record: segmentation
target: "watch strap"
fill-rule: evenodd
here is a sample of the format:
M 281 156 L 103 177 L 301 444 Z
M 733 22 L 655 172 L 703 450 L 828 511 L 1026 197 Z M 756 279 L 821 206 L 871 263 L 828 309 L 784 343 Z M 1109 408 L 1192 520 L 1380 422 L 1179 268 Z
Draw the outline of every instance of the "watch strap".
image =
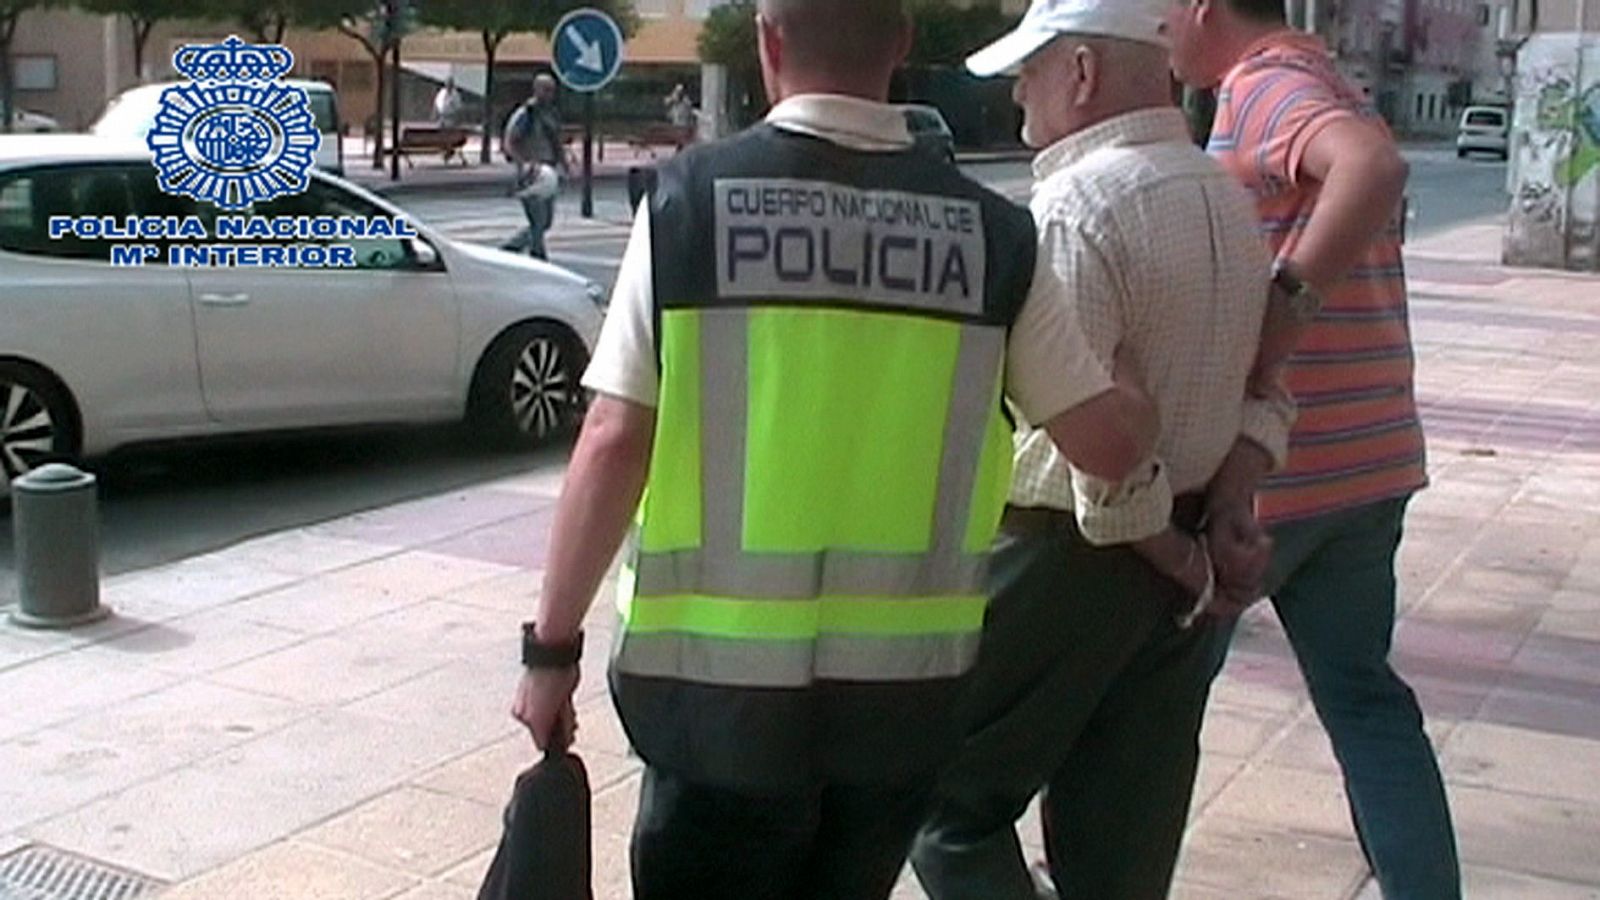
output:
M 543 669 L 558 669 L 567 668 L 577 665 L 582 656 L 584 632 L 580 629 L 570 641 L 561 643 L 542 642 L 538 637 L 536 623 L 529 622 L 522 625 L 522 661 L 525 667 Z

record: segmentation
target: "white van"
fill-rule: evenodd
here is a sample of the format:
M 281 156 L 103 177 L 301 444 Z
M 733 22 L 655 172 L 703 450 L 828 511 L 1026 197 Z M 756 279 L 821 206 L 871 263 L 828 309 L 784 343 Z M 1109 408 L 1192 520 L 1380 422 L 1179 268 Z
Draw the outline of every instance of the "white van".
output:
M 93 135 L 144 140 L 154 122 L 163 92 L 179 82 L 168 82 L 145 85 L 129 89 L 114 98 L 89 130 Z M 341 176 L 344 170 L 342 133 L 343 129 L 335 89 L 322 81 L 286 80 L 285 84 L 304 90 L 308 94 L 310 110 L 323 139 L 315 161 L 316 168 Z
M 1484 152 L 1496 154 L 1501 160 L 1507 160 L 1509 151 L 1509 112 L 1502 107 L 1470 106 L 1464 109 L 1460 120 L 1456 142 L 1457 158 L 1462 158 L 1471 152 Z

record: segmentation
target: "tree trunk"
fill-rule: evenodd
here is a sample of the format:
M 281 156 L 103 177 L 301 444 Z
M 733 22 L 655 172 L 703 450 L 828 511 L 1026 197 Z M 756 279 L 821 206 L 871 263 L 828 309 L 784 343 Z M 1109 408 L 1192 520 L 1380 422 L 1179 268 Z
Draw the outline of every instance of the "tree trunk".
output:
M 372 167 L 378 170 L 383 168 L 386 129 L 384 116 L 387 81 L 387 61 L 381 56 L 373 56 L 376 71 L 375 84 L 375 109 L 372 119 L 373 152 Z
M 11 48 L 19 12 L 12 12 L 0 21 L 0 134 L 10 134 L 14 129 L 14 120 L 15 100 Z
M 498 46 L 504 36 L 492 34 L 486 31 L 482 35 L 485 50 L 486 66 L 481 134 L 480 163 L 487 165 L 492 161 L 492 147 L 494 135 L 494 108 L 493 104 L 495 80 L 495 68 Z
M 286 32 L 288 24 L 288 16 L 280 14 L 276 16 L 272 44 L 282 45 Z
M 145 80 L 144 58 L 148 39 L 155 24 L 155 20 L 136 17 L 130 17 L 132 28 L 134 44 L 134 79 L 136 84 L 142 84 Z

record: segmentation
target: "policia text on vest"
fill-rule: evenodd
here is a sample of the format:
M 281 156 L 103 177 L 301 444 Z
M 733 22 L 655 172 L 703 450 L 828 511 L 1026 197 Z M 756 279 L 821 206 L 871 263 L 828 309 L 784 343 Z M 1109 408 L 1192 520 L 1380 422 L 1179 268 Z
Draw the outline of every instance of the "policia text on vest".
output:
M 982 312 L 985 274 L 985 242 L 980 204 L 968 200 L 900 192 L 863 190 L 823 182 L 787 179 L 718 179 L 715 189 L 719 292 L 724 299 L 773 297 L 835 299 L 843 292 L 860 300 L 925 311 L 974 315 Z

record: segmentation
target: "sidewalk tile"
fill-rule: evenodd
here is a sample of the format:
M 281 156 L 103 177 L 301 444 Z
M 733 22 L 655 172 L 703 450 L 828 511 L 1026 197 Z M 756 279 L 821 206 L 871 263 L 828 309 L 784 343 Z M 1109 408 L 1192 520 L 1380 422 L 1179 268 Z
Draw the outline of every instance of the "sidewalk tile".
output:
M 489 848 L 463 862 L 449 871 L 444 876 L 444 881 L 448 884 L 474 889 L 478 888 L 482 883 L 494 856 L 495 848 Z M 595 869 L 600 869 L 600 861 L 595 859 Z
M 1451 786 L 1450 799 L 1462 857 L 1470 863 L 1583 884 L 1600 885 L 1600 856 L 1594 849 L 1600 846 L 1600 806 L 1565 800 L 1554 800 L 1475 787 Z
M 1238 895 L 1230 892 L 1180 880 L 1173 884 L 1168 900 L 1239 900 Z M 1279 900 L 1276 898 L 1256 897 L 1251 900 Z
M 314 575 L 337 570 L 397 553 L 401 548 L 392 545 L 321 535 L 303 530 L 290 530 L 252 540 L 228 549 L 230 559 L 260 563 L 274 569 L 300 575 Z
M 630 840 L 627 836 L 606 832 L 596 832 L 592 846 L 594 900 L 629 900 L 633 896 L 629 858 Z
M 540 567 L 521 570 L 454 590 L 441 595 L 441 599 L 454 603 L 517 614 L 526 619 L 532 617 L 535 601 L 542 589 L 543 571 Z
M 1581 885 L 1524 875 L 1502 870 L 1468 865 L 1463 870 L 1463 896 L 1473 898 L 1485 898 L 1489 900 L 1600 900 L 1600 885 Z
M 336 586 L 350 585 L 376 588 L 424 598 L 439 596 L 450 591 L 512 572 L 513 567 L 424 551 L 408 551 L 400 554 L 349 567 L 323 577 L 329 584 Z
M 1219 793 L 1244 770 L 1250 760 L 1208 752 L 1201 755 L 1194 786 L 1190 812 L 1190 822 L 1207 812 Z
M 5 714 L 17 723 L 41 727 L 71 719 L 168 686 L 180 679 L 95 647 L 86 647 L 0 672 L 0 698 L 5 698 Z
M 1600 807 L 1600 740 L 1563 736 L 1481 722 L 1469 722 L 1461 724 L 1442 755 L 1441 763 L 1447 776 L 1455 783 L 1585 803 Z
M 49 844 L 171 880 L 193 876 L 287 837 L 388 789 L 466 750 L 456 737 L 415 727 L 401 731 L 390 723 L 340 712 L 327 712 L 29 828 L 23 834 Z
M 599 791 L 594 797 L 592 811 L 593 827 L 597 833 L 607 833 L 626 838 L 631 834 L 638 809 L 642 775 L 636 774 L 615 785 Z
M 109 579 L 102 584 L 101 601 L 114 609 L 142 616 L 144 604 L 154 602 L 157 612 L 176 608 L 184 612 L 197 612 L 222 606 L 293 583 L 301 577 L 260 564 L 207 557 L 200 557 L 154 569 L 149 569 Z
M 535 511 L 542 504 L 532 498 L 511 492 L 494 491 L 491 487 L 456 492 L 404 503 L 354 515 L 307 529 L 310 534 L 381 545 L 412 548 L 442 540 L 517 515 Z
M 1177 872 L 1179 878 L 1196 885 L 1222 890 L 1237 898 L 1346 898 L 1366 875 L 1367 867 L 1355 840 L 1338 840 L 1323 836 L 1299 834 L 1265 825 L 1221 816 L 1209 816 L 1189 832 Z
M 1292 722 L 1292 715 L 1224 702 L 1211 702 L 1206 712 L 1200 737 L 1201 750 L 1207 754 L 1219 754 L 1243 758 L 1252 756 Z
M 494 523 L 475 530 L 427 545 L 423 549 L 431 553 L 524 569 L 541 566 L 546 557 L 554 506 L 529 514 Z
M 1477 718 L 1486 722 L 1557 734 L 1600 740 L 1600 698 L 1592 687 L 1566 685 L 1546 679 L 1524 677 L 1513 674 L 1486 700 Z
M 411 890 L 397 896 L 394 900 L 476 900 L 478 892 L 474 889 L 438 882 L 426 882 Z
M 529 613 L 473 607 L 441 600 L 429 600 L 407 606 L 355 624 L 340 631 L 341 638 L 371 646 L 386 646 L 410 655 L 442 659 L 483 659 L 495 662 L 517 663 L 520 659 L 521 623 L 530 617 Z
M 539 756 L 526 732 L 519 727 L 516 733 L 447 763 L 414 779 L 412 783 L 423 788 L 491 806 L 499 810 L 510 800 L 517 775 L 537 763 Z M 639 771 L 643 764 L 634 759 L 587 747 L 582 743 L 583 731 L 580 727 L 580 740 L 573 750 L 584 760 L 592 790 L 600 791 Z
M 1201 826 L 1215 817 L 1251 822 L 1299 834 L 1316 834 L 1338 839 L 1349 838 L 1353 833 L 1341 779 L 1337 775 L 1266 765 L 1250 767 L 1227 785 L 1210 805 Z
M 42 729 L 0 744 L 0 832 L 17 831 L 30 824 L 59 815 L 159 774 L 169 765 L 165 760 L 145 752 L 141 747 L 89 739 L 56 729 Z
M 1524 642 L 1513 660 L 1512 667 L 1518 674 L 1564 682 L 1578 691 L 1589 689 L 1600 695 L 1600 642 L 1545 633 L 1535 633 Z
M 302 634 L 326 634 L 336 632 L 355 624 L 423 601 L 417 598 L 375 588 L 345 584 L 336 586 L 322 579 L 312 579 L 232 605 L 228 609 L 244 620 Z
M 502 828 L 500 812 L 493 807 L 417 788 L 400 787 L 298 835 L 297 840 L 349 854 L 379 866 L 419 876 L 437 876 L 497 844 Z
M 149 668 L 182 676 L 199 675 L 218 670 L 248 659 L 265 655 L 303 641 L 303 635 L 253 623 L 238 616 L 230 607 L 186 616 L 161 623 L 99 644 L 100 653 L 119 657 Z
M 415 880 L 399 873 L 366 864 L 360 860 L 295 841 L 276 844 L 243 857 L 193 880 L 176 886 L 158 895 L 159 900 L 217 900 L 224 897 L 249 898 L 253 900 L 382 900 L 415 884 Z
M 444 664 L 438 657 L 420 655 L 397 648 L 381 640 L 358 641 L 339 636 L 317 638 L 212 674 L 208 679 L 216 683 L 307 704 L 332 706 L 348 703 L 399 685 Z
M 60 730 L 83 740 L 132 749 L 162 763 L 164 768 L 174 768 L 283 727 L 307 715 L 306 711 L 282 701 L 198 681 L 185 682 L 89 714 L 59 726 Z
M 400 728 L 423 722 L 430 728 L 457 735 L 476 747 L 526 730 L 509 715 L 514 689 L 522 670 L 519 661 L 509 655 L 498 661 L 484 653 L 467 661 L 451 664 L 346 706 L 347 711 L 393 722 Z

